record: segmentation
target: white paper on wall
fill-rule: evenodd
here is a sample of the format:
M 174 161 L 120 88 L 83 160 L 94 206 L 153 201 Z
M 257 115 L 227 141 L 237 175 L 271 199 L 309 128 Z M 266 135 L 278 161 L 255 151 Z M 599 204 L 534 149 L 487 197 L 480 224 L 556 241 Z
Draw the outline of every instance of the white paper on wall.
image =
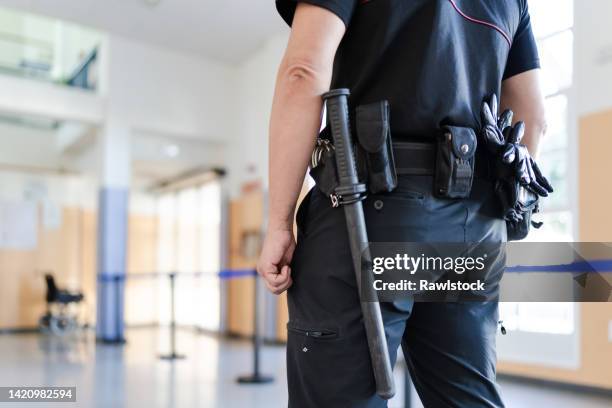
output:
M 43 218 L 42 223 L 44 228 L 50 230 L 55 230 L 61 227 L 62 221 L 62 212 L 60 206 L 53 202 L 49 200 L 45 200 L 43 203 L 43 212 L 42 216 Z
M 0 248 L 4 249 L 27 250 L 35 249 L 37 245 L 38 229 L 37 204 L 32 202 L 18 202 L 0 201 Z

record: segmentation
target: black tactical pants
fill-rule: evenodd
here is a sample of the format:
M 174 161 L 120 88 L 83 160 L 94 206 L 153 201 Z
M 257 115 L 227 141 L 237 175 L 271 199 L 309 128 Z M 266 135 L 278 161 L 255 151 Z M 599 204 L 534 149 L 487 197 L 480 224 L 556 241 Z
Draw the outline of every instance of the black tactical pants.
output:
M 288 291 L 289 313 L 287 357 L 289 396 L 290 408 L 385 407 L 387 403 L 375 395 L 375 386 L 363 324 L 343 210 L 331 207 L 329 200 L 315 188 L 308 195 L 297 212 L 298 242 L 292 265 L 293 286 Z M 496 379 L 495 340 L 498 317 L 497 302 L 433 303 L 403 302 L 381 303 L 389 350 L 394 363 L 401 344 L 416 389 L 426 408 L 461 407 L 503 407 Z M 363 202 L 370 242 L 503 242 L 507 232 L 490 182 L 475 179 L 471 198 L 463 200 L 445 200 L 432 197 L 432 178 L 428 176 L 402 176 L 394 193 L 369 197 Z M 493 266 L 495 275 L 500 278 L 505 260 L 501 253 Z

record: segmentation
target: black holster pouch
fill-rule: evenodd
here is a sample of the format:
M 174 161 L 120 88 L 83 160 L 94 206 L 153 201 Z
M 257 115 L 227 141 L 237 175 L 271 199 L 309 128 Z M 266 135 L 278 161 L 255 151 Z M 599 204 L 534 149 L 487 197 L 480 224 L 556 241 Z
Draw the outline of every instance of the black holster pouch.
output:
M 397 187 L 397 177 L 393 153 L 392 142 L 389 120 L 389 104 L 386 100 L 356 107 L 356 129 L 358 144 L 356 151 L 358 170 L 361 180 L 365 182 L 369 191 L 374 194 L 390 192 Z
M 436 161 L 434 183 L 434 192 L 437 197 L 442 198 L 467 198 L 470 194 L 474 176 L 475 156 L 477 145 L 477 140 L 475 132 L 472 128 L 465 127 L 445 126 L 437 137 L 437 146 Z
M 374 194 L 389 192 L 395 189 L 397 185 L 397 177 L 393 153 L 389 121 L 389 105 L 386 100 L 357 107 L 355 120 L 356 126 L 356 135 L 355 152 L 358 169 L 359 180 L 367 185 L 368 191 Z M 315 148 L 312 154 L 310 166 L 310 175 L 315 181 L 320 191 L 327 196 L 336 196 L 336 190 L 339 184 L 335 160 L 335 152 L 326 129 L 317 140 Z
M 532 220 L 532 215 L 539 212 L 539 196 L 529 191 L 517 182 L 512 186 L 515 190 L 512 195 L 517 198 L 513 207 L 507 211 L 512 211 L 521 217 L 509 217 L 508 214 L 503 215 L 506 220 L 507 236 L 507 241 L 519 241 L 525 239 L 528 235 L 532 226 L 537 229 L 542 226 L 542 222 L 536 222 Z M 521 218 L 518 222 L 509 219 Z

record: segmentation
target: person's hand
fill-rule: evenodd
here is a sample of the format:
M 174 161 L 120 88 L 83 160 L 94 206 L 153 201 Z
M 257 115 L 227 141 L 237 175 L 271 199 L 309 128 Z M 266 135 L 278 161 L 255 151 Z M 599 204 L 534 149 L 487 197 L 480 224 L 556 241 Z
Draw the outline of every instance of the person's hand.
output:
M 510 110 L 504 111 L 499 118 L 496 117 L 498 106 L 496 95 L 492 95 L 489 101 L 484 101 L 482 106 L 481 115 L 483 126 L 483 134 L 486 146 L 491 153 L 499 158 L 502 166 L 496 166 L 498 170 L 498 177 L 503 178 L 513 177 L 523 186 L 538 196 L 545 197 L 554 191 L 549 181 L 543 175 L 538 166 L 525 145 L 521 144 L 525 131 L 525 126 L 523 122 L 518 122 L 515 126 L 511 126 L 513 114 Z
M 291 271 L 290 264 L 296 244 L 291 230 L 280 229 L 268 230 L 265 238 L 262 250 L 257 266 L 257 271 L 264 281 L 268 289 L 273 293 L 278 295 L 288 289 L 292 284 Z
M 483 125 L 483 134 L 485 143 L 488 150 L 495 155 L 503 155 L 502 152 L 507 143 L 506 141 L 507 135 L 510 131 L 513 117 L 513 112 L 508 109 L 503 112 L 499 118 L 497 118 L 498 105 L 496 96 L 494 93 L 488 101 L 484 100 L 481 109 L 481 117 Z
M 553 188 L 550 184 L 548 180 L 544 177 L 535 161 L 531 156 L 526 146 L 520 143 L 524 134 L 525 128 L 523 122 L 519 122 L 510 133 L 506 150 L 503 157 L 503 161 L 508 164 L 515 164 L 516 172 L 520 184 L 539 196 L 544 197 L 553 192 Z

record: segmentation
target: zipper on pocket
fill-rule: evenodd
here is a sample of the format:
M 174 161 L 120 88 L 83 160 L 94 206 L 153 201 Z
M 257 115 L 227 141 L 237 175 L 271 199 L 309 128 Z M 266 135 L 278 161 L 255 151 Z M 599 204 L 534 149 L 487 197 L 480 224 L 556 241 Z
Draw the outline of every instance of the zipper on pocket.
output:
M 330 339 L 338 337 L 338 333 L 330 330 L 322 329 L 305 329 L 289 326 L 288 329 L 290 331 L 308 337 L 319 339 Z

